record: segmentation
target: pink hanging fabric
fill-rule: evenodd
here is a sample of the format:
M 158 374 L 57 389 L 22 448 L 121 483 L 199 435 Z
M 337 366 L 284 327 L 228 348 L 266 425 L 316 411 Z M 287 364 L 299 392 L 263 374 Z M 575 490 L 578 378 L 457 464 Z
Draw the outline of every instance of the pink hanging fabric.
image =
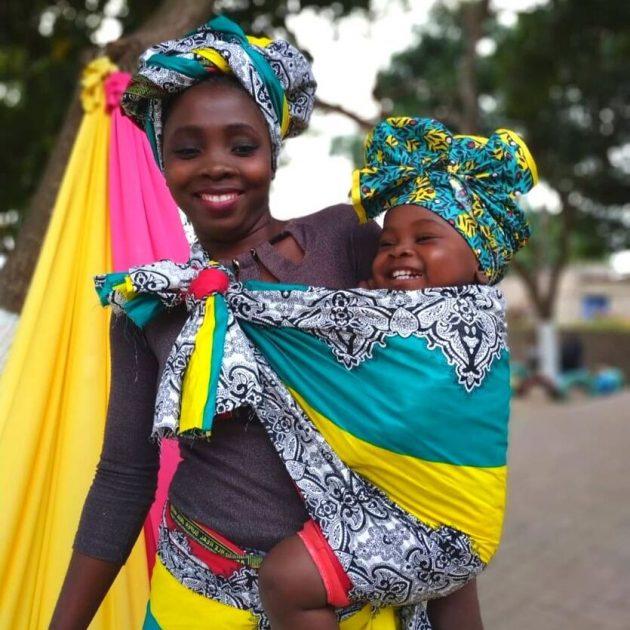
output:
M 108 110 L 112 116 L 112 132 L 109 157 L 109 201 L 113 267 L 115 271 L 124 271 L 130 267 L 166 258 L 183 262 L 189 258 L 189 248 L 175 203 L 154 160 L 151 148 L 145 134 L 122 114 L 119 106 L 120 98 L 130 79 L 128 73 L 116 72 L 109 76 L 105 84 Z M 158 526 L 168 487 L 179 460 L 179 454 L 176 442 L 164 440 L 162 444 L 159 478 L 156 499 L 145 525 L 148 567 L 151 573 L 155 555 Z

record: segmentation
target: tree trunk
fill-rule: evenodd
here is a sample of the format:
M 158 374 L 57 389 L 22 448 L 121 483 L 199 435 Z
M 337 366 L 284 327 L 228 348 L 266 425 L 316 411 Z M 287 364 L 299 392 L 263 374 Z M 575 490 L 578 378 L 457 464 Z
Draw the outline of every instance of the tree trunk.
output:
M 13 313 L 20 313 L 46 232 L 55 201 L 83 114 L 80 102 L 80 88 L 77 87 L 70 103 L 65 120 L 32 199 L 16 241 L 15 248 L 0 272 L 0 308 Z M 135 31 L 106 46 L 105 54 L 123 70 L 132 71 L 141 52 L 154 43 L 180 36 L 210 18 L 215 0 L 162 0 L 150 18 Z M 95 49 L 85 52 L 85 63 L 100 52 Z
M 464 2 L 461 7 L 463 39 L 464 43 L 464 52 L 459 64 L 458 73 L 458 86 L 462 109 L 460 123 L 460 133 L 473 134 L 479 133 L 479 115 L 477 73 L 477 45 L 483 34 L 483 24 L 489 13 L 489 0 L 480 0 L 475 2 Z
M 558 381 L 560 369 L 559 343 L 557 325 L 553 319 L 546 319 L 544 320 L 539 320 L 536 325 L 537 353 L 537 362 L 539 374 L 546 378 L 555 387 Z
M 83 113 L 80 101 L 80 87 L 78 82 L 64 121 L 54 147 L 50 155 L 37 188 L 32 198 L 16 240 L 15 248 L 0 271 L 0 308 L 13 313 L 20 313 L 47 229 L 54 204 L 82 117 Z

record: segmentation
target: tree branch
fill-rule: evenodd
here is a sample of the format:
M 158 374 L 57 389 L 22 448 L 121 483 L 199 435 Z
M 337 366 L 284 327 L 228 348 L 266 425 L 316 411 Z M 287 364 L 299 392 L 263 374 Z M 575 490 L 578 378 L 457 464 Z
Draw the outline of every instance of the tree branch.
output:
M 376 123 L 380 118 L 384 117 L 383 111 L 376 120 L 368 119 L 364 118 L 340 105 L 332 104 L 325 101 L 318 97 L 315 98 L 315 107 L 324 112 L 341 114 L 349 118 L 359 125 L 360 128 L 364 131 L 369 131 Z
M 550 275 L 547 293 L 545 297 L 545 303 L 546 309 L 549 315 L 553 312 L 557 296 L 558 288 L 562 274 L 568 262 L 570 251 L 570 240 L 575 221 L 575 217 L 577 210 L 569 201 L 567 193 L 561 191 L 560 195 L 562 207 L 561 219 L 562 225 L 558 239 L 558 253 L 549 270 Z
M 123 70 L 131 72 L 135 69 L 139 55 L 147 48 L 156 43 L 183 36 L 189 30 L 205 22 L 211 17 L 214 5 L 214 0 L 189 0 L 185 2 L 178 0 L 163 0 L 153 14 L 135 31 L 105 46 L 105 54 Z

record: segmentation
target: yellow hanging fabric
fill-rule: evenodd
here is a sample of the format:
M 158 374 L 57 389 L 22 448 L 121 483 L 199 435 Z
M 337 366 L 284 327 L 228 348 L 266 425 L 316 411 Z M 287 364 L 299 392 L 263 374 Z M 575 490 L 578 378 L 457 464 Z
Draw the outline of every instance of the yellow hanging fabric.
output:
M 104 78 L 117 68 L 104 58 L 92 62 L 84 71 L 82 100 L 85 112 L 62 183 L 10 355 L 0 381 L 0 504 L 2 514 L 0 532 L 0 628 L 19 630 L 46 629 L 66 571 L 81 510 L 102 445 L 109 381 L 108 312 L 100 307 L 91 278 L 112 266 L 107 199 L 107 164 L 111 123 L 105 111 Z M 91 630 L 113 630 L 141 627 L 148 596 L 148 578 L 144 539 L 140 539 L 91 626 Z

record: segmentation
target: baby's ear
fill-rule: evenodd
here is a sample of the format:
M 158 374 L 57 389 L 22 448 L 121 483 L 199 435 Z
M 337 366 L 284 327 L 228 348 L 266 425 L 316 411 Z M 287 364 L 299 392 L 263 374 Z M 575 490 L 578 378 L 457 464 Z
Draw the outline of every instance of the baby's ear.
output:
M 489 284 L 489 280 L 488 278 L 481 268 L 478 268 L 475 273 L 475 280 L 477 284 L 483 285 L 487 285 Z

